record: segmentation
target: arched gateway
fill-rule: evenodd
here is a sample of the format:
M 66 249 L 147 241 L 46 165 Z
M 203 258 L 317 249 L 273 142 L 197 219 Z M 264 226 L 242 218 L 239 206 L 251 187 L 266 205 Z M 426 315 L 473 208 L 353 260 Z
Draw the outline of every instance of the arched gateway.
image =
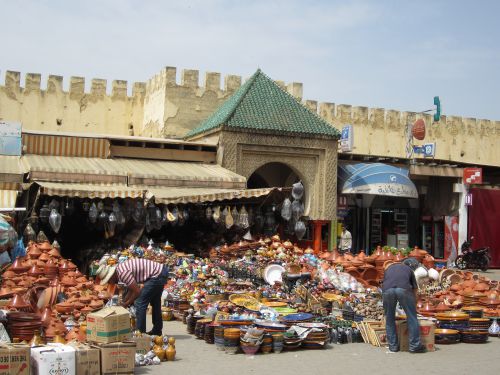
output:
M 186 138 L 190 140 L 217 139 L 219 144 L 218 153 L 218 162 L 224 167 L 246 177 L 248 187 L 255 187 L 278 184 L 286 185 L 298 177 L 304 185 L 306 193 L 305 208 L 305 215 L 314 220 L 336 220 L 337 162 L 337 142 L 340 134 L 336 129 L 304 106 L 263 73 L 259 70 L 215 112 L 205 121 L 189 133 Z

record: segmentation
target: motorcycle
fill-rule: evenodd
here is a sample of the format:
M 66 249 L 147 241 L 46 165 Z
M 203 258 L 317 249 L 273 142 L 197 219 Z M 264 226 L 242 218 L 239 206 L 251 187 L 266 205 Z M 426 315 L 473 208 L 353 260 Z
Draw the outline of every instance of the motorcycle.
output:
M 472 269 L 479 269 L 485 271 L 488 269 L 491 258 L 489 254 L 489 247 L 485 247 L 473 250 L 471 247 L 472 241 L 474 238 L 472 236 L 470 241 L 464 241 L 461 247 L 462 253 L 456 258 L 455 263 L 458 269 L 463 270 L 467 268 Z

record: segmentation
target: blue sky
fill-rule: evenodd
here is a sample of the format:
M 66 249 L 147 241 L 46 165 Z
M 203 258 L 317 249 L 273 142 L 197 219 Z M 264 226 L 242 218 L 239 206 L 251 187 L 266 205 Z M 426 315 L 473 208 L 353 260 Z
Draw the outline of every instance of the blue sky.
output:
M 304 99 L 391 109 L 417 111 L 432 108 L 433 95 L 440 95 L 444 114 L 500 120 L 500 1 L 388 1 L 225 1 L 221 0 L 143 1 L 122 0 L 108 1 L 20 1 L 1 1 L 2 12 L 0 74 L 2 83 L 5 70 L 64 75 L 66 88 L 71 75 L 89 78 L 124 79 L 130 82 L 147 80 L 165 66 L 200 70 L 200 78 L 206 70 L 249 77 L 259 67 L 273 79 L 304 83 Z

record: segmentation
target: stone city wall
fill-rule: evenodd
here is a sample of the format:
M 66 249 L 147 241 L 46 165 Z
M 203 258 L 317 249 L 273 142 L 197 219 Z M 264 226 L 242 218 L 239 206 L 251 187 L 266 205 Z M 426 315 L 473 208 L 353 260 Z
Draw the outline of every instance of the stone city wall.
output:
M 221 89 L 221 73 L 206 72 L 201 85 L 199 70 L 182 70 L 177 84 L 177 68 L 167 66 L 146 83 L 134 83 L 131 97 L 127 96 L 127 81 L 113 81 L 111 94 L 106 94 L 106 80 L 93 79 L 90 93 L 84 93 L 84 78 L 71 77 L 68 93 L 62 90 L 62 76 L 49 76 L 46 90 L 40 90 L 40 74 L 26 74 L 25 85 L 21 88 L 19 72 L 6 72 L 5 86 L 0 86 L 0 120 L 22 122 L 24 128 L 34 130 L 61 131 L 180 138 L 203 121 L 242 85 L 241 76 L 229 75 L 225 77 Z M 354 124 L 354 154 L 396 158 L 406 158 L 404 137 L 406 124 L 413 121 L 410 112 L 328 103 L 319 103 L 313 100 L 304 100 L 305 105 L 340 130 L 344 124 Z M 424 118 L 427 126 L 427 135 L 425 141 L 414 141 L 419 145 L 430 142 L 436 142 L 436 159 L 483 165 L 500 166 L 500 121 L 450 116 L 442 116 L 439 122 L 433 123 L 431 115 L 416 115 Z M 295 82 L 286 85 L 281 81 L 276 82 L 301 102 L 303 85 Z
M 134 83 L 132 89 L 132 96 L 127 96 L 127 81 L 117 80 L 112 82 L 111 93 L 107 95 L 107 81 L 103 79 L 92 79 L 90 92 L 85 92 L 85 79 L 81 77 L 70 77 L 68 92 L 63 90 L 63 77 L 54 75 L 48 75 L 46 89 L 41 90 L 41 75 L 34 73 L 26 73 L 24 87 L 21 84 L 21 76 L 20 72 L 6 71 L 5 76 L 5 85 L 0 86 L 0 120 L 21 122 L 24 129 L 57 132 L 72 132 L 102 134 L 137 135 L 142 125 L 143 107 L 145 83 Z

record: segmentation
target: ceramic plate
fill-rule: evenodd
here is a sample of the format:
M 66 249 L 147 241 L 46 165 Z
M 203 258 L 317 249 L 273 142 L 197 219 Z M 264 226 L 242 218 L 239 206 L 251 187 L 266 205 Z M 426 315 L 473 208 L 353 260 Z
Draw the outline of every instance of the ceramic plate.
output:
M 255 322 L 256 326 L 264 328 L 275 329 L 281 329 L 286 330 L 288 327 L 286 325 L 276 322 L 272 321 L 260 320 L 256 320 Z
M 309 313 L 297 313 L 293 314 L 290 314 L 286 316 L 285 316 L 281 319 L 288 322 L 297 321 L 303 321 L 308 320 L 313 318 L 313 315 Z
M 284 267 L 281 266 L 276 264 L 271 264 L 265 268 L 263 275 L 264 275 L 264 279 L 268 284 L 272 285 L 276 282 L 282 282 L 282 275 L 285 271 Z
M 296 324 L 300 327 L 307 328 L 313 328 L 326 329 L 327 327 L 326 325 L 322 323 L 306 322 L 304 323 L 300 323 Z

